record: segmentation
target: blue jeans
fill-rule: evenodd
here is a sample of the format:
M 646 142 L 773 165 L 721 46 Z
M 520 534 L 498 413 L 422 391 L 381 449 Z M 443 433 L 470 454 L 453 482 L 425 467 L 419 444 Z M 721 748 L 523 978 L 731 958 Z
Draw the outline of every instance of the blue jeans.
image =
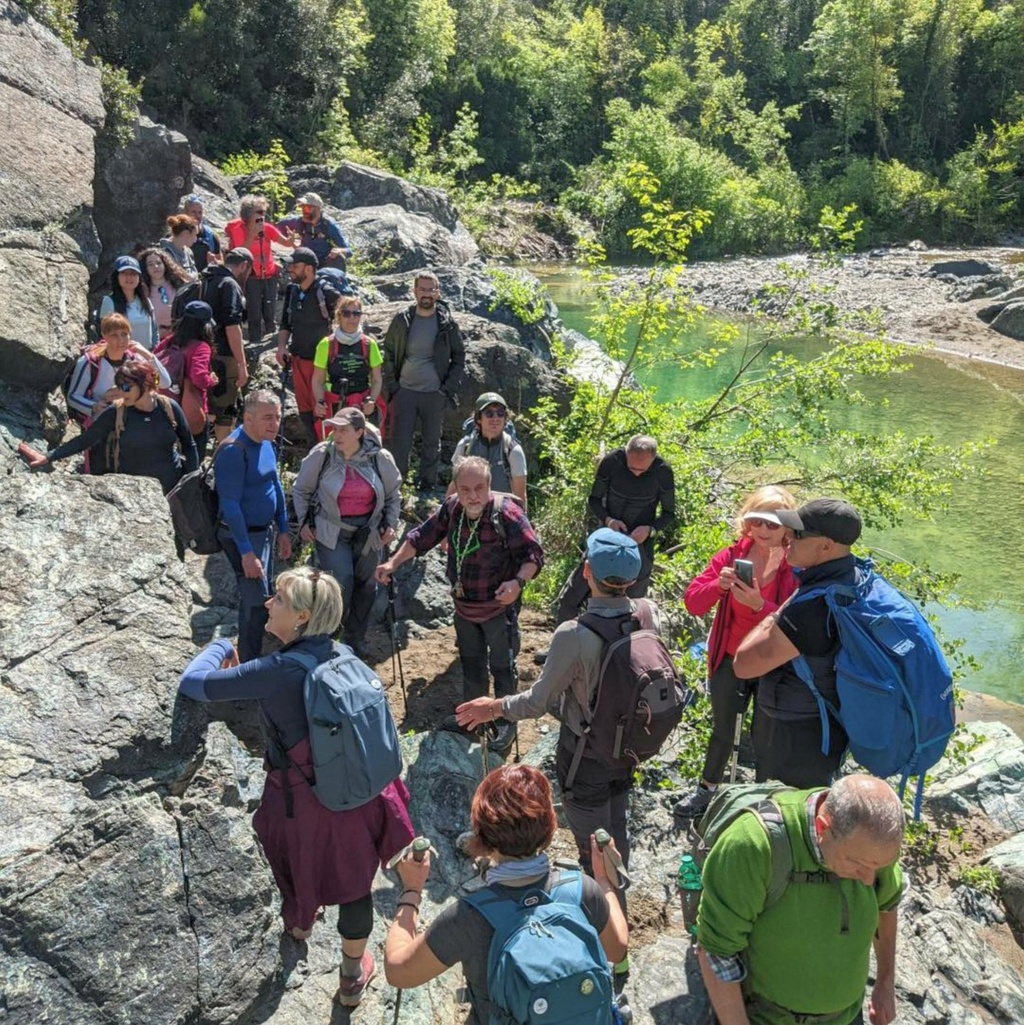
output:
M 262 654 L 263 636 L 268 617 L 265 602 L 270 598 L 273 575 L 273 531 L 271 527 L 261 530 L 249 529 L 249 539 L 254 552 L 263 565 L 263 576 L 257 579 L 247 578 L 242 567 L 241 555 L 229 532 L 224 526 L 218 530 L 218 537 L 235 574 L 240 597 L 239 610 L 238 655 L 241 663 L 258 657 Z
M 344 637 L 347 643 L 359 642 L 365 638 L 372 609 L 376 595 L 376 584 L 374 573 L 380 561 L 380 551 L 371 550 L 360 556 L 356 556 L 351 545 L 351 535 L 347 536 L 343 533 L 339 536 L 335 549 L 330 549 L 317 541 L 316 546 L 316 559 L 319 567 L 334 576 L 343 592 L 344 608 L 343 622 L 345 626 Z

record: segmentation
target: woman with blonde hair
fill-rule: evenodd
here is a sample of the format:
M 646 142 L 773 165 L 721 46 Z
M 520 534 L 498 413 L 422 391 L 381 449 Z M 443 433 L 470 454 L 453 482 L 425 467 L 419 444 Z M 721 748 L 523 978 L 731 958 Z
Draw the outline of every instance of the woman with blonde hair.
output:
M 335 408 L 356 406 L 366 419 L 383 432 L 387 406 L 381 394 L 383 384 L 382 369 L 382 356 L 377 342 L 363 331 L 363 303 L 359 297 L 342 295 L 336 306 L 332 334 L 319 342 L 315 354 L 311 385 L 315 404 L 314 413 L 318 439 L 322 440 L 325 434 L 324 421 L 333 416 Z
M 230 640 L 215 640 L 194 658 L 180 678 L 179 693 L 200 702 L 257 700 L 267 733 L 266 784 L 253 824 L 266 855 L 282 897 L 281 913 L 287 935 L 300 942 L 309 938 L 321 907 L 337 904 L 342 956 L 337 1001 L 346 1007 L 358 1004 L 377 966 L 366 948 L 373 925 L 372 886 L 377 870 L 412 841 L 414 834 L 408 814 L 409 792 L 398 778 L 368 803 L 343 811 L 329 810 L 317 800 L 304 695 L 306 669 L 288 653 L 303 653 L 321 664 L 337 656 L 332 639 L 340 624 L 343 610 L 342 592 L 332 576 L 305 566 L 281 573 L 276 580 L 276 592 L 265 602 L 269 613 L 266 630 L 284 643 L 279 651 L 241 664 Z
M 749 704 L 756 682 L 737 679 L 732 667 L 734 652 L 750 629 L 780 607 L 798 586 L 786 559 L 784 541 L 786 534 L 775 510 L 796 508 L 796 500 L 786 488 L 767 484 L 754 490 L 742 503 L 734 521 L 738 540 L 715 554 L 704 571 L 692 580 L 683 599 L 690 614 L 702 616 L 715 609 L 708 645 L 708 688 L 712 706 L 713 724 L 700 783 L 695 792 L 675 805 L 674 814 L 684 819 L 700 817 L 722 779 L 736 736 L 736 729 Z M 751 583 L 746 583 L 737 571 L 736 560 L 751 562 Z

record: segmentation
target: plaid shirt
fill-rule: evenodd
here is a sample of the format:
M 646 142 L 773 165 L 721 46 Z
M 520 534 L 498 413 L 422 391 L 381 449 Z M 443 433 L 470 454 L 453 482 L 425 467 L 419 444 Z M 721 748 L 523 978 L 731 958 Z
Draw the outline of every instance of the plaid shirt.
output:
M 482 602 L 495 600 L 495 589 L 502 583 L 515 577 L 525 562 L 533 562 L 541 570 L 544 563 L 544 554 L 534 530 L 519 505 L 511 499 L 505 499 L 499 514 L 503 516 L 507 541 L 502 542 L 492 521 L 494 497 L 487 503 L 478 522 L 479 548 L 464 557 L 460 575 L 456 573 L 456 539 L 460 549 L 468 543 L 473 523 L 465 516 L 457 495 L 449 497 L 433 515 L 406 535 L 405 540 L 421 555 L 432 549 L 447 537 L 449 541 L 446 576 L 453 587 L 461 580 L 465 600 Z

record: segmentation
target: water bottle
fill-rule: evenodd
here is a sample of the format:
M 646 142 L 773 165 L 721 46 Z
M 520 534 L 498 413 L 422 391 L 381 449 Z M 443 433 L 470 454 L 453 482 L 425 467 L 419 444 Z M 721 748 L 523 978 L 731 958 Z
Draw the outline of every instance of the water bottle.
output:
M 700 869 L 690 854 L 684 854 L 679 867 L 677 879 L 677 884 L 680 894 L 684 924 L 691 936 L 696 934 L 697 914 L 702 888 L 702 882 Z

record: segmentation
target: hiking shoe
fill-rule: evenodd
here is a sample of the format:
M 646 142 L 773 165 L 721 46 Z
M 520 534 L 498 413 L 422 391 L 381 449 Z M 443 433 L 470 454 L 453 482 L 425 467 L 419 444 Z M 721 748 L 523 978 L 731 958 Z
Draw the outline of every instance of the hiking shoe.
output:
M 492 732 L 488 740 L 489 749 L 504 757 L 512 747 L 516 737 L 517 728 L 515 723 L 499 717 L 490 726 Z
M 360 975 L 355 978 L 340 976 L 340 986 L 334 998 L 341 1006 L 354 1007 L 360 1003 L 367 985 L 375 975 L 376 971 L 375 961 L 367 950 L 362 956 L 360 963 Z
M 544 665 L 546 662 L 549 654 L 549 650 L 543 650 L 535 653 L 533 657 L 534 663 L 538 665 Z
M 458 853 L 467 858 L 471 857 L 468 846 L 474 835 L 473 830 L 467 830 L 460 833 L 457 837 L 454 843 L 455 848 Z
M 692 794 L 676 803 L 673 807 L 673 816 L 678 819 L 685 820 L 691 820 L 701 817 L 717 791 L 699 785 Z
M 468 735 L 468 731 L 463 728 L 458 722 L 455 714 L 453 713 L 443 718 L 436 728 L 438 731 L 449 732 L 462 735 Z

